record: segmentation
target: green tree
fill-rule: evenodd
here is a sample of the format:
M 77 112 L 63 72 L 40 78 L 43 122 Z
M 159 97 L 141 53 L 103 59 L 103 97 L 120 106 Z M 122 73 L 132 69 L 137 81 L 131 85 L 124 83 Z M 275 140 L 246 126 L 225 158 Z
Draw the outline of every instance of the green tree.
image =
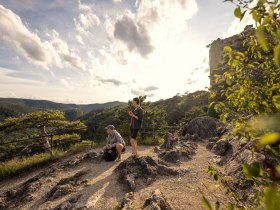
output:
M 253 150 L 261 153 L 266 156 L 265 162 L 261 164 L 257 161 L 251 164 L 243 163 L 243 170 L 244 176 L 260 188 L 255 200 L 255 205 L 263 209 L 275 210 L 280 208 L 280 192 L 276 180 L 280 173 L 280 132 L 279 128 L 280 120 L 279 114 L 280 110 L 280 15 L 279 17 L 280 6 L 278 0 L 272 1 L 258 0 L 256 5 L 252 7 L 252 0 L 245 1 L 239 0 L 229 0 L 237 5 L 237 7 L 234 12 L 235 16 L 241 20 L 247 12 L 255 20 L 256 32 L 251 35 L 245 34 L 242 51 L 234 50 L 229 46 L 224 47 L 224 59 L 223 63 L 220 67 L 225 69 L 224 73 L 216 75 L 216 83 L 215 88 L 211 87 L 211 97 L 216 100 L 209 106 L 214 106 L 217 111 L 221 114 L 220 116 L 223 121 L 231 120 L 236 127 L 235 132 L 239 135 L 245 136 L 249 140 L 258 140 Z
M 19 146 L 22 145 L 27 146 L 31 145 L 35 143 L 39 143 L 47 151 L 51 152 L 50 147 L 51 147 L 48 136 L 50 134 L 54 135 L 54 136 L 69 132 L 71 133 L 78 129 L 84 129 L 85 125 L 79 121 L 70 122 L 65 119 L 64 112 L 51 110 L 49 111 L 41 111 L 33 112 L 17 118 L 8 118 L 0 123 L 0 135 L 1 143 L 6 144 L 9 142 L 15 142 L 10 144 Z M 26 139 L 23 141 L 21 140 Z

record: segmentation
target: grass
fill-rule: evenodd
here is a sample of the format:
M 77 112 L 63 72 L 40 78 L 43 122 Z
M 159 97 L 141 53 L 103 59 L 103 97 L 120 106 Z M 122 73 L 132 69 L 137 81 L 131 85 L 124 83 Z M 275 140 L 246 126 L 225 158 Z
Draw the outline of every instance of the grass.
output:
M 23 171 L 30 168 L 52 162 L 59 159 L 87 150 L 96 146 L 92 141 L 84 140 L 81 142 L 77 143 L 70 147 L 67 151 L 59 150 L 57 149 L 53 150 L 53 154 L 51 155 L 48 153 L 43 153 L 32 155 L 32 156 L 19 159 L 20 158 L 15 158 L 5 162 L 1 163 L 0 164 L 0 180 L 6 177 L 18 174 Z
M 164 141 L 165 140 L 161 137 L 157 136 L 153 137 L 147 137 L 139 139 L 139 143 L 140 145 L 153 146 L 161 145 Z

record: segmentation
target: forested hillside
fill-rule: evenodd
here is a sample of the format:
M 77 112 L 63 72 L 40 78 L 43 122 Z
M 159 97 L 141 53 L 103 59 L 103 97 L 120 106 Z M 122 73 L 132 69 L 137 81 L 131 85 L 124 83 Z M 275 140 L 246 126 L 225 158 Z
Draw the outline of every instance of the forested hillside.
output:
M 44 100 L 23 99 L 13 98 L 0 98 L 0 121 L 8 117 L 17 117 L 32 111 L 41 110 L 58 110 L 65 111 L 66 115 L 66 118 L 70 120 L 74 120 L 86 113 L 94 110 L 98 110 L 112 107 L 125 104 L 126 103 L 116 101 L 112 102 L 103 103 L 87 104 L 70 104 L 58 103 L 50 101 Z

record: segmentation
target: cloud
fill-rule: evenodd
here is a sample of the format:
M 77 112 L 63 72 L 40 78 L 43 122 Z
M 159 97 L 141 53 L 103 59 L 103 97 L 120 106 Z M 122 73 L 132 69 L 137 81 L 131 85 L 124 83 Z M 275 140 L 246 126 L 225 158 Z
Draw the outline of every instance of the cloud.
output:
M 141 24 L 134 21 L 132 14 L 128 11 L 126 11 L 123 16 L 117 20 L 115 24 L 114 31 L 114 38 L 115 38 L 123 42 L 127 47 L 129 51 L 135 51 L 139 53 L 142 57 L 146 58 L 148 54 L 152 52 L 154 48 L 151 44 L 151 40 L 149 36 L 148 32 L 145 27 Z
M 0 5 L 0 32 L 1 30 L 0 38 L 9 43 L 10 46 L 14 47 L 14 49 L 24 57 L 31 63 L 39 65 L 45 68 L 47 68 L 49 62 L 51 62 L 52 56 L 44 44 L 38 36 L 38 35 L 34 33 L 29 31 L 27 27 L 23 24 L 19 16 L 18 16 L 10 10 Z
M 46 69 L 49 69 L 49 67 L 56 66 L 62 68 L 64 63 L 67 63 L 76 68 L 85 69 L 85 66 L 79 56 L 73 52 L 71 50 L 66 42 L 60 38 L 60 36 L 56 30 L 52 30 L 45 35 L 51 40 L 42 41 L 37 34 L 32 32 L 25 26 L 21 20 L 21 18 L 10 10 L 0 5 L 0 28 L 1 32 L 0 39 L 4 40 L 8 44 L 14 48 L 18 53 L 28 60 L 28 62 L 34 64 L 39 65 Z
M 222 37 L 223 39 L 238 34 L 243 31 L 246 26 L 249 25 L 254 25 L 255 23 L 255 22 L 252 17 L 252 16 L 253 15 L 248 12 L 246 12 L 241 22 L 239 18 L 234 18 L 234 19 L 231 24 L 227 31 L 223 33 Z M 249 8 L 252 8 L 257 4 L 258 0 L 254 0 L 249 4 Z
M 151 91 L 158 90 L 159 88 L 155 86 L 149 86 L 143 89 L 143 90 L 148 92 Z
M 12 75 L 17 72 L 16 70 L 0 67 L 0 83 L 1 85 L 5 84 L 14 85 L 22 84 L 30 86 L 43 86 L 47 83 L 39 81 L 25 78 L 22 78 Z
M 107 79 L 106 77 L 106 79 L 99 76 L 96 76 L 96 79 L 100 82 L 104 84 L 112 84 L 116 86 L 120 86 L 124 84 L 124 82 L 116 79 L 114 78 L 109 78 Z
M 188 79 L 186 84 L 190 85 L 196 83 L 198 81 L 188 78 L 190 79 Z
M 131 93 L 134 95 L 140 96 L 141 94 L 141 96 L 145 95 L 149 97 L 153 97 L 156 95 L 152 92 L 158 90 L 159 88 L 155 86 L 151 85 L 150 86 L 144 87 L 145 88 L 141 87 L 137 89 L 133 88 L 131 89 Z
M 85 44 L 83 40 L 82 36 L 78 35 L 76 35 L 76 39 L 80 44 L 84 45 Z
M 61 66 L 65 66 L 62 64 L 66 63 L 67 64 L 71 64 L 69 65 L 78 69 L 85 70 L 85 64 L 82 60 L 80 56 L 73 50 L 69 48 L 68 44 L 63 40 L 61 39 L 59 34 L 57 31 L 53 30 L 49 31 L 48 31 L 46 35 L 50 40 L 50 44 L 53 49 L 53 53 L 56 59 L 56 64 Z

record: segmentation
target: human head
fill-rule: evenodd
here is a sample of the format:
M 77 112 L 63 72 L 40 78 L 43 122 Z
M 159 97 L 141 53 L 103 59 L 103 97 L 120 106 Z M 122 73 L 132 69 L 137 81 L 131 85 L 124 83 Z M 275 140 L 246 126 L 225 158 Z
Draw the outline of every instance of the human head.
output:
M 112 134 L 115 129 L 114 125 L 109 125 L 105 127 L 106 131 L 108 135 Z
M 134 97 L 136 98 L 133 98 L 132 103 L 133 106 L 135 107 L 140 105 L 140 99 L 138 97 Z

